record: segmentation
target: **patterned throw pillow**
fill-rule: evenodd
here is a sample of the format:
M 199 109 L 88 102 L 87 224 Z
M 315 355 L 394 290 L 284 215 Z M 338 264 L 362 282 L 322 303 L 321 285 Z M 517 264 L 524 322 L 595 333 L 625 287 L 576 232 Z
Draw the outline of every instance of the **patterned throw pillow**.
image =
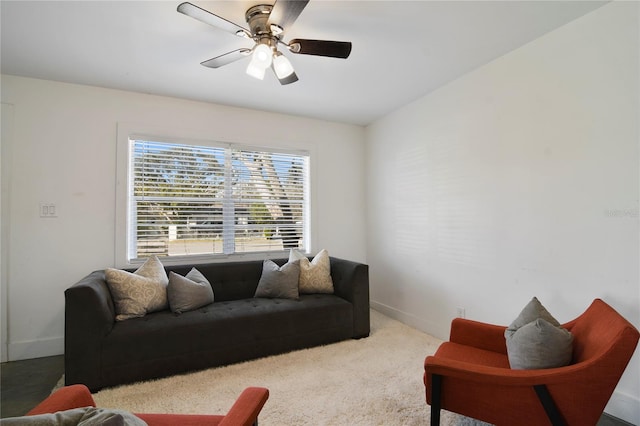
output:
M 327 250 L 323 249 L 310 262 L 307 257 L 293 249 L 290 251 L 289 262 L 299 260 L 300 264 L 299 293 L 304 294 L 321 293 L 334 294 L 334 288 L 330 271 L 330 259 Z
M 114 302 L 116 313 L 116 320 L 121 321 L 132 318 L 141 317 L 148 313 L 166 309 L 168 305 L 167 292 L 168 278 L 162 264 L 156 256 L 152 256 L 142 266 L 132 273 L 117 269 L 109 268 L 105 271 L 107 283 L 111 292 Z

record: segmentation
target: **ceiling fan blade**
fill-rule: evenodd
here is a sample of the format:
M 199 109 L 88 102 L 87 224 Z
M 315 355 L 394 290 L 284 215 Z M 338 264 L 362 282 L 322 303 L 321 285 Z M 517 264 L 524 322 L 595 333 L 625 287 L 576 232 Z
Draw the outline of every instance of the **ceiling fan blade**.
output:
M 293 39 L 288 44 L 290 51 L 294 53 L 340 58 L 346 59 L 350 54 L 352 46 L 351 42 L 303 39 Z
M 219 16 L 188 2 L 183 2 L 177 7 L 177 11 L 183 14 L 198 20 L 202 22 L 221 29 L 236 35 L 240 31 L 250 36 L 250 33 L 244 28 Z
M 269 16 L 269 23 L 278 25 L 281 28 L 286 30 L 294 23 L 309 1 L 310 0 L 277 0 L 273 6 L 272 10 Z
M 246 57 L 251 54 L 251 49 L 241 48 L 210 59 L 201 63 L 201 65 L 211 68 L 218 68 Z

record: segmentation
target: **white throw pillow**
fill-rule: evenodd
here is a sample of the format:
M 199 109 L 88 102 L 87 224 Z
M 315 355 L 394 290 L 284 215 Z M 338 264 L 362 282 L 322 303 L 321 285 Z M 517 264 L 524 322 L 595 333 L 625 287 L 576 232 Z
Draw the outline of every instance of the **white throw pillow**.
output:
M 132 318 L 141 317 L 151 312 L 167 309 L 168 305 L 167 292 L 168 278 L 163 266 L 156 256 L 152 256 L 142 266 L 132 273 L 118 269 L 109 268 L 105 271 L 107 283 L 111 292 L 115 307 L 117 322 Z
M 327 250 L 323 249 L 310 262 L 307 257 L 297 251 L 292 249 L 290 252 L 289 263 L 298 260 L 300 264 L 299 291 L 302 294 L 320 293 L 333 294 L 334 288 L 330 272 L 330 259 Z

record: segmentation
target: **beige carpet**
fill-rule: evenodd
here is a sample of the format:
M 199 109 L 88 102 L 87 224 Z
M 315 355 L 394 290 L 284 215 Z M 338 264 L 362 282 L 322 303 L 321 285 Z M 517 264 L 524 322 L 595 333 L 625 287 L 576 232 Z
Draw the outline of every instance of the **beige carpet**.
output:
M 93 395 L 98 406 L 116 408 L 137 412 L 224 414 L 246 386 L 261 386 L 270 389 L 270 397 L 260 415 L 261 426 L 283 425 L 427 425 L 429 420 L 429 407 L 425 402 L 425 392 L 422 380 L 424 357 L 436 350 L 441 341 L 371 310 L 371 334 L 368 338 L 348 341 L 203 371 L 103 390 Z M 443 411 L 441 425 L 477 425 L 470 419 Z

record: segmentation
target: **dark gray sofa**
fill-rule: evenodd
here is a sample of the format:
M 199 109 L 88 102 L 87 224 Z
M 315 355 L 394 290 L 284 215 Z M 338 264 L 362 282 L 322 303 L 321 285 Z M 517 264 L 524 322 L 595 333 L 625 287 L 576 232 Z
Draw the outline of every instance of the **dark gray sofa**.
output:
M 301 294 L 299 300 L 253 298 L 262 270 L 262 261 L 251 261 L 172 266 L 164 268 L 185 276 L 194 265 L 213 285 L 215 302 L 196 310 L 177 315 L 168 310 L 148 314 L 143 317 L 116 322 L 113 302 L 103 270 L 93 272 L 65 291 L 65 381 L 66 385 L 80 383 L 87 385 L 92 392 L 106 387 L 238 362 L 343 340 L 368 336 L 370 331 L 368 265 L 331 257 L 330 262 L 335 294 Z M 275 260 L 281 266 L 287 259 Z

